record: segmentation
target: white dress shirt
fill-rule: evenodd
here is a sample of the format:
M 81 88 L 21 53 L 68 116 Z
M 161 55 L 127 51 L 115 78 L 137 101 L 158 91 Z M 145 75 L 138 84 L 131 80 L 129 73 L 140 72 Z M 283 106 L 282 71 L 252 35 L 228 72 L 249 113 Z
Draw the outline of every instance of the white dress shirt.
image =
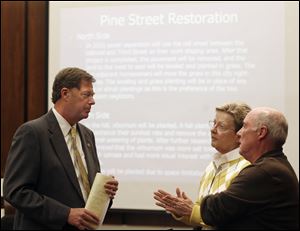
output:
M 71 125 L 67 122 L 65 118 L 56 111 L 55 108 L 52 108 L 54 114 L 57 120 L 62 132 L 66 142 L 72 161 L 76 174 L 85 202 L 87 199 L 87 195 L 85 190 L 84 189 L 83 184 L 81 179 L 79 170 L 75 163 L 75 157 L 72 150 L 72 143 L 71 136 L 69 132 L 71 128 Z M 76 144 L 82 160 L 84 166 L 88 174 L 87 166 L 86 165 L 85 156 L 83 151 L 80 137 L 78 132 L 77 131 L 76 138 Z

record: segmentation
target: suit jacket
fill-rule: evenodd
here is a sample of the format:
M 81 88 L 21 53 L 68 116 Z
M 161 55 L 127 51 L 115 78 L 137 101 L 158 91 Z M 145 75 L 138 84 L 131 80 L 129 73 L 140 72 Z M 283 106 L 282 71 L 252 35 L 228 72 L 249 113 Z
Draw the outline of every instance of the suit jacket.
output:
M 14 136 L 7 160 L 3 186 L 4 192 L 4 198 L 16 208 L 14 225 L 14 229 L 56 229 L 73 228 L 66 224 L 70 208 L 77 208 L 84 207 L 85 204 L 68 148 L 54 113 L 50 110 L 48 113 L 37 119 L 26 123 L 19 127 Z M 91 186 L 97 172 L 100 172 L 100 166 L 96 151 L 95 140 L 93 132 L 83 125 L 78 122 L 78 129 L 87 164 L 89 181 Z
M 275 230 L 273 229 L 282 230 L 288 229 L 295 230 L 299 230 L 299 184 L 295 172 L 281 149 L 271 151 L 264 154 L 254 163 L 243 169 L 230 185 L 227 190 L 217 194 L 208 196 L 203 199 L 200 210 L 203 221 L 207 224 L 212 225 L 220 229 L 240 230 L 242 229 L 253 230 L 258 229 Z

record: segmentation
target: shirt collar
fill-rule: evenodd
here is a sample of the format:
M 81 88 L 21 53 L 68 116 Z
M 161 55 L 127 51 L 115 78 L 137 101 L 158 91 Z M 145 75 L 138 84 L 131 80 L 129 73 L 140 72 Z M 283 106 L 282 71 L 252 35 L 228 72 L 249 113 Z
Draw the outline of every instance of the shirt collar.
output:
M 215 153 L 213 159 L 213 163 L 216 168 L 220 168 L 218 167 L 222 165 L 222 164 L 230 162 L 237 159 L 241 157 L 241 155 L 239 153 L 239 148 L 236 148 L 225 154 L 217 153 Z
M 52 110 L 55 116 L 62 131 L 64 137 L 66 137 L 68 134 L 71 128 L 71 126 L 63 116 L 53 107 Z

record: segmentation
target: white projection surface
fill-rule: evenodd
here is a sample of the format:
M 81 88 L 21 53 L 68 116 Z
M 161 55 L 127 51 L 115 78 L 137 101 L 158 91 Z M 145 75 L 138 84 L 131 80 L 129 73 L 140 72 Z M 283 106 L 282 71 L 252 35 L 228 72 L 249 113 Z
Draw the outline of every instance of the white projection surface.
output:
M 85 2 L 50 2 L 49 23 L 49 98 L 50 100 L 53 80 L 57 72 L 64 67 L 75 66 L 85 69 L 96 78 L 94 86 L 96 104 L 92 108 L 89 118 L 81 122 L 94 131 L 102 173 L 114 175 L 120 184 L 118 193 L 114 201 L 113 208 L 140 209 L 158 209 L 153 198 L 153 192 L 160 188 L 173 192 L 178 186 L 193 199 L 197 199 L 197 192 L 200 178 L 215 151 L 210 145 L 210 133 L 208 121 L 214 118 L 216 106 L 233 101 L 241 101 L 253 106 L 270 106 L 285 112 L 285 24 L 284 3 L 280 2 L 187 2 L 148 3 L 144 2 Z M 49 109 L 53 105 L 49 100 Z

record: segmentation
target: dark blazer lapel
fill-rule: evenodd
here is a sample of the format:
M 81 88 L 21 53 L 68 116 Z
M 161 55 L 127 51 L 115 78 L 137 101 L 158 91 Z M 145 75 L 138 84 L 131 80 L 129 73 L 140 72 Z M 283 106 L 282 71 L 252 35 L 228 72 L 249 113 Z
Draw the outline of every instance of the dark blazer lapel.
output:
M 76 173 L 70 156 L 69 151 L 62 133 L 56 118 L 54 114 L 51 109 L 51 111 L 49 111 L 46 118 L 47 118 L 49 135 L 51 144 L 62 164 L 62 165 L 67 173 L 68 176 L 74 187 L 80 196 L 81 197 L 83 198 L 79 183 L 77 179 Z
M 97 172 L 97 169 L 95 169 L 95 163 L 93 163 L 94 160 L 93 155 L 96 155 L 94 154 L 93 153 L 93 143 L 91 139 L 89 137 L 84 128 L 78 124 L 78 130 L 81 138 L 81 142 L 84 153 L 88 171 L 88 176 L 90 184 L 92 187 L 93 180 Z

